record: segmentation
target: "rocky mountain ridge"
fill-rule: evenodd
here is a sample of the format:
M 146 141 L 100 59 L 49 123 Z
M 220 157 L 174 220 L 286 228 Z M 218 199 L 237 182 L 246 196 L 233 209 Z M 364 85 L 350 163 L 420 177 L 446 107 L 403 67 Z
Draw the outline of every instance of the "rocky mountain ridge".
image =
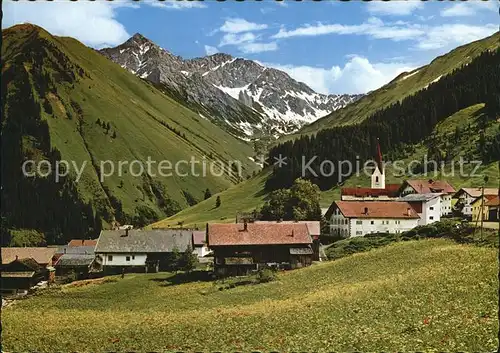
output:
M 186 60 L 167 51 L 140 34 L 136 34 L 124 43 L 114 48 L 101 49 L 101 53 L 131 72 L 154 83 L 163 85 L 179 94 L 203 116 L 226 128 L 234 134 L 247 139 L 260 136 L 263 131 L 275 136 L 295 131 L 302 126 L 345 106 L 361 97 L 360 95 L 326 95 L 317 93 L 305 84 L 295 80 L 283 71 L 266 67 L 254 61 L 235 57 L 222 53 Z

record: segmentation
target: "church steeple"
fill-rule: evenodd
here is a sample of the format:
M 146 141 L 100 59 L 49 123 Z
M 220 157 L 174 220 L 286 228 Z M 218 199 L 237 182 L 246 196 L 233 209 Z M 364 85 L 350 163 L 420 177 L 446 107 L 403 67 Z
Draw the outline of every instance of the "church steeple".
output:
M 382 157 L 381 149 L 379 143 L 379 139 L 377 138 L 376 161 L 376 166 L 374 171 L 371 177 L 371 188 L 374 189 L 385 189 L 385 169 Z

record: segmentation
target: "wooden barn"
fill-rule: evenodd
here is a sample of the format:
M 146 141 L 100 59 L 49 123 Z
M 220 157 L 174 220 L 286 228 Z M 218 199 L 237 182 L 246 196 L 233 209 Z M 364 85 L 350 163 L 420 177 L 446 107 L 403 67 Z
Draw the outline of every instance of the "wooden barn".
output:
M 244 275 L 254 270 L 268 266 L 279 266 L 292 269 L 308 266 L 313 262 L 313 240 L 305 223 L 238 223 L 234 224 L 207 224 L 208 247 L 214 252 L 214 269 L 217 275 L 223 276 L 238 275 Z
M 26 258 L 22 259 L 16 259 L 9 263 L 2 266 L 1 277 L 1 290 L 2 294 L 25 294 L 34 286 L 38 283 L 46 279 L 46 270 L 41 266 L 32 258 Z

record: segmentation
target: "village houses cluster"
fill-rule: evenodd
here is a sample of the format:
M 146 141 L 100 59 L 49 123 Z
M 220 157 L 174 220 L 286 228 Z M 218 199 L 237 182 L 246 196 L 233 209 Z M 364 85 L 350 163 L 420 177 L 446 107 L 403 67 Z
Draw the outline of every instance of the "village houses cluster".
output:
M 377 164 L 371 177 L 371 187 L 341 188 L 341 200 L 333 201 L 330 207 L 324 211 L 328 234 L 321 234 L 320 221 L 285 221 L 271 222 L 243 219 L 237 219 L 236 223 L 207 224 L 205 230 L 179 229 L 158 229 L 144 230 L 123 226 L 113 230 L 103 230 L 96 240 L 73 240 L 63 246 L 32 248 L 25 247 L 2 248 L 2 292 L 24 294 L 33 287 L 49 285 L 59 278 L 72 275 L 74 279 L 84 279 L 107 274 L 116 274 L 128 272 L 157 272 L 169 269 L 169 261 L 174 253 L 193 253 L 201 262 L 212 263 L 214 273 L 221 276 L 242 275 L 266 267 L 293 269 L 308 266 L 314 261 L 320 260 L 320 235 L 341 238 L 359 237 L 372 233 L 402 233 L 421 225 L 427 225 L 449 216 L 458 214 L 473 221 L 498 221 L 499 213 L 498 189 L 476 188 L 463 188 L 457 191 L 448 182 L 441 180 L 407 180 L 400 184 L 386 184 L 381 154 L 379 149 Z
M 452 185 L 444 180 L 423 179 L 419 180 L 407 180 L 400 184 L 386 184 L 385 180 L 386 176 L 379 145 L 378 147 L 377 163 L 371 176 L 371 187 L 357 187 L 341 188 L 341 201 L 334 201 L 325 213 L 331 235 L 347 238 L 374 233 L 391 233 L 395 234 L 408 231 L 418 226 L 440 221 L 444 217 L 459 216 L 474 222 L 481 221 L 499 221 L 499 190 L 492 188 L 462 188 L 456 191 Z

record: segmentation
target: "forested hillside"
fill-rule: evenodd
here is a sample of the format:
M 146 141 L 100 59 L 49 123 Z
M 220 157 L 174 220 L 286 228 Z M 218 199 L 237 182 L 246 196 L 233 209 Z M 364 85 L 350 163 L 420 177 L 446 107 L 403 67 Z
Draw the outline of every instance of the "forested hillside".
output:
M 304 127 L 300 132 L 302 134 L 312 134 L 324 129 L 331 128 L 337 126 L 360 123 L 372 115 L 375 111 L 386 108 L 393 104 L 399 102 L 406 97 L 416 93 L 449 74 L 454 70 L 469 63 L 476 57 L 486 50 L 492 50 L 498 48 L 500 44 L 500 33 L 499 32 L 489 37 L 460 46 L 449 52 L 432 60 L 429 64 L 409 72 L 403 73 L 384 86 L 374 91 L 370 92 L 363 97 L 355 104 L 349 105 L 330 114 Z M 282 139 L 290 139 L 301 135 L 299 134 L 282 137 Z
M 344 181 L 338 177 L 340 173 L 347 174 L 344 180 L 350 176 L 347 170 L 342 171 L 336 170 L 328 176 L 320 174 L 320 165 L 325 160 L 331 160 L 337 165 L 336 161 L 350 161 L 354 166 L 358 157 L 362 161 L 373 158 L 375 141 L 379 139 L 382 150 L 389 152 L 389 157 L 404 158 L 406 146 L 418 143 L 428 137 L 438 123 L 461 109 L 480 103 L 485 103 L 485 113 L 482 118 L 484 126 L 496 120 L 500 110 L 500 49 L 484 52 L 470 63 L 456 70 L 413 95 L 374 113 L 360 124 L 323 130 L 312 136 L 304 136 L 296 140 L 286 142 L 275 147 L 269 153 L 270 160 L 285 156 L 288 164 L 275 168 L 266 183 L 266 188 L 270 190 L 290 186 L 296 178 L 301 177 L 303 163 L 302 158 L 308 161 L 317 156 L 315 161 L 309 167 L 316 172 L 303 176 L 319 185 L 324 190 Z M 499 130 L 492 136 L 482 136 L 480 143 L 480 158 L 486 163 L 500 159 Z M 438 158 L 450 161 L 455 156 L 447 151 Z
M 248 158 L 253 154 L 252 146 L 234 137 L 154 87 L 72 38 L 52 36 L 41 28 L 31 25 L 18 25 L 2 31 L 2 123 L 1 127 L 2 225 L 4 244 L 9 244 L 11 234 L 19 234 L 19 230 L 37 230 L 43 234 L 47 243 L 57 243 L 68 238 L 96 236 L 102 225 L 109 226 L 117 223 L 143 225 L 175 213 L 202 200 L 206 189 L 215 193 L 239 182 L 257 169 L 257 165 Z M 157 162 L 167 160 L 173 164 L 180 160 L 188 161 L 192 158 L 227 165 L 229 161 L 240 161 L 242 165 L 242 178 L 234 173 L 224 173 L 221 177 L 209 175 L 201 178 L 190 175 L 187 165 L 181 169 L 187 176 L 175 175 L 164 177 L 158 176 L 158 163 L 151 166 L 156 177 L 144 173 L 135 177 L 126 167 L 120 176 L 118 171 L 101 180 L 101 161 L 140 161 L 143 165 L 148 158 Z M 22 172 L 23 162 L 47 160 L 53 173 L 48 176 L 25 177 Z M 77 174 L 71 163 L 67 175 L 55 180 L 55 163 L 62 160 L 74 163 L 80 169 L 86 163 L 78 181 Z

